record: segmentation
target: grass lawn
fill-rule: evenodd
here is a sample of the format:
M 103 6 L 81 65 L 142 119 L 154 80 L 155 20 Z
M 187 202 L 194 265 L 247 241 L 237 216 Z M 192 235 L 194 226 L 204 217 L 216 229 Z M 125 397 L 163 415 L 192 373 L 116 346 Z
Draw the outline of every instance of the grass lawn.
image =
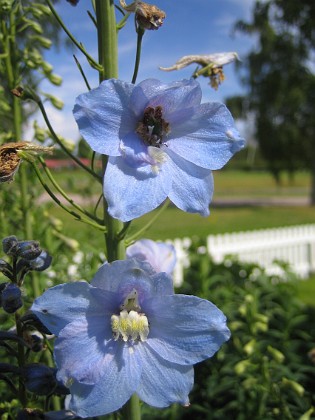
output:
M 315 223 L 315 209 L 307 206 L 297 206 L 293 207 L 283 206 L 256 207 L 252 206 L 234 207 L 218 207 L 212 206 L 210 217 L 204 218 L 198 215 L 185 213 L 172 206 L 164 211 L 143 236 L 155 239 L 171 239 L 176 237 L 193 236 L 205 237 L 210 234 L 267 228 L 311 223 Z M 256 197 L 297 197 L 308 197 L 310 185 L 310 177 L 308 173 L 304 172 L 297 173 L 293 184 L 284 178 L 281 187 L 275 184 L 271 175 L 266 172 L 248 172 L 232 170 L 223 170 L 214 172 L 215 184 L 215 197 L 251 198 Z M 93 195 L 96 191 L 100 192 L 100 185 L 91 182 L 80 170 L 64 170 L 56 173 L 56 177 L 66 191 L 78 193 L 85 197 Z M 87 237 L 97 246 L 103 246 L 103 235 L 95 230 L 91 236 L 91 227 L 76 221 L 61 209 L 54 205 L 50 211 L 54 216 L 58 217 L 64 221 L 64 233 L 85 242 Z M 156 212 L 152 212 L 132 222 L 130 234 L 134 233 L 151 220 Z

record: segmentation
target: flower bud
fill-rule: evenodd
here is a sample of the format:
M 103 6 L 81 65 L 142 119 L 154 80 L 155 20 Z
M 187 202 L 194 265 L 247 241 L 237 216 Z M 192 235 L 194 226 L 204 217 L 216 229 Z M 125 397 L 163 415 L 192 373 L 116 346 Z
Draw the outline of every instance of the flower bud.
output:
M 18 240 L 16 236 L 12 235 L 12 236 L 7 237 L 2 240 L 3 250 L 5 254 L 12 256 L 16 254 L 17 244 L 18 246 Z
M 39 242 L 31 240 L 29 241 L 19 241 L 18 244 L 17 249 L 17 253 L 16 251 L 17 256 L 29 261 L 29 260 L 33 260 L 37 258 L 41 253 L 42 251 L 40 247 L 39 246 Z
M 39 395 L 48 395 L 53 392 L 57 385 L 56 375 L 55 374 L 56 370 L 47 366 L 42 364 L 33 363 L 28 365 L 23 368 L 23 375 L 25 383 L 26 389 L 31 392 L 35 393 Z
M 283 377 L 282 380 L 282 384 L 287 387 L 292 389 L 298 396 L 302 397 L 305 392 L 305 390 L 303 386 L 297 382 L 293 380 L 290 380 L 285 377 Z
M 47 76 L 50 82 L 55 85 L 58 86 L 60 86 L 62 83 L 62 79 L 61 77 L 57 75 L 52 73 L 53 74 L 48 74 Z
M 49 49 L 51 47 L 52 43 L 53 42 L 49 39 L 45 37 L 38 35 L 29 36 L 32 41 L 38 42 L 43 48 Z
M 52 260 L 52 258 L 46 251 L 42 251 L 38 257 L 33 260 L 29 261 L 29 264 L 31 269 L 37 271 L 43 271 L 47 269 L 51 264 Z
M 54 107 L 60 110 L 63 108 L 64 104 L 64 102 L 58 98 L 50 94 L 44 94 L 47 99 L 51 102 Z
M 16 284 L 12 283 L 7 283 L 1 294 L 1 303 L 4 310 L 8 313 L 13 313 L 17 311 L 22 305 L 23 307 L 22 294 L 20 289 Z

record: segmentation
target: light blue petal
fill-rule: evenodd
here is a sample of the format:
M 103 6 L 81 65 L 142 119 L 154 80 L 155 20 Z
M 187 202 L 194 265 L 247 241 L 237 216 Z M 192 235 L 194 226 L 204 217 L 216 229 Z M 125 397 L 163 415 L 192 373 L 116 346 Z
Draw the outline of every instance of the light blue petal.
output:
M 126 260 L 120 260 L 110 263 L 106 263 L 102 265 L 94 277 L 91 283 L 95 288 L 95 297 L 97 300 L 97 294 L 101 294 L 101 292 L 109 291 L 119 297 L 120 300 L 117 307 L 123 302 L 128 294 L 135 288 L 138 292 L 138 298 L 140 303 L 144 300 L 156 295 L 173 294 L 173 286 L 171 278 L 165 273 L 158 273 L 157 275 L 149 264 L 135 259 L 128 259 Z
M 87 385 L 76 382 L 72 385 L 70 389 L 72 396 L 67 408 L 84 418 L 104 415 L 116 411 L 122 407 L 136 390 L 139 386 L 140 379 L 142 371 L 142 367 L 139 358 L 139 353 L 130 349 L 127 345 L 117 341 L 117 345 L 114 357 L 113 362 L 108 364 L 108 368 L 105 375 L 94 385 Z
M 200 104 L 202 95 L 201 89 L 199 83 L 193 79 L 178 81 L 166 84 L 156 79 L 147 79 L 135 86 L 130 99 L 130 108 L 134 109 L 135 116 L 142 117 L 146 107 L 151 106 L 151 107 L 162 106 L 163 110 L 163 116 L 167 119 L 172 113 L 177 112 L 177 110 L 194 107 Z
M 191 365 L 206 359 L 212 356 L 230 336 L 230 332 L 226 324 L 226 318 L 222 312 L 212 303 L 194 296 L 189 296 L 176 294 L 172 296 L 157 297 L 145 302 L 142 309 L 148 318 L 150 325 L 150 331 L 146 344 L 160 355 L 164 359 L 171 362 L 186 365 Z
M 119 293 L 121 289 L 121 284 L 132 281 L 133 282 L 138 280 L 140 276 L 142 281 L 147 285 L 148 290 L 151 290 L 151 282 L 148 277 L 154 274 L 154 271 L 150 265 L 135 259 L 128 259 L 126 260 L 118 260 L 111 263 L 104 263 L 98 270 L 91 282 L 92 286 L 115 293 Z
M 165 272 L 169 274 L 173 272 L 176 262 L 176 254 L 174 246 L 165 242 L 153 241 L 149 239 L 143 239 L 136 242 L 127 248 L 126 253 L 127 258 L 135 258 L 141 261 L 145 261 L 149 262 L 153 269 L 157 272 Z
M 204 216 L 209 216 L 209 207 L 212 197 L 214 187 L 212 173 L 207 169 L 201 168 L 181 158 L 170 150 L 166 151 L 171 158 L 167 163 L 170 167 L 169 172 L 172 172 L 172 189 L 169 195 L 170 200 L 179 208 L 185 211 L 193 213 L 198 213 Z
M 101 306 L 95 299 L 93 299 L 90 293 L 91 286 L 86 282 L 75 282 L 71 283 L 59 285 L 49 289 L 41 296 L 35 300 L 31 308 L 31 309 L 45 326 L 54 334 L 58 335 L 61 329 L 65 327 L 69 323 L 79 318 L 84 318 L 86 315 L 86 311 L 89 310 L 90 314 L 99 313 Z
M 234 122 L 230 113 L 224 104 L 214 102 L 202 104 L 196 111 L 192 118 L 188 119 L 183 124 L 178 124 L 178 120 L 171 124 L 171 132 L 167 141 L 168 148 L 180 156 L 198 166 L 214 170 L 219 169 L 238 151 L 243 147 L 245 143 L 235 128 Z
M 193 386 L 194 378 L 194 371 L 192 366 L 181 366 L 173 363 L 167 362 L 161 358 L 155 353 L 144 343 L 142 346 L 140 351 L 142 367 L 141 385 L 136 391 L 140 399 L 151 406 L 158 407 L 166 407 L 174 403 L 179 403 L 183 405 L 189 405 L 189 400 L 188 395 Z
M 73 112 L 81 134 L 93 150 L 99 153 L 114 156 L 120 155 L 119 146 L 120 139 L 126 135 L 129 131 L 134 131 L 137 123 L 132 112 L 128 108 L 129 101 L 131 93 L 135 85 L 114 79 L 103 81 L 98 87 L 77 97 Z
M 105 174 L 104 183 L 104 194 L 108 204 L 108 211 L 111 216 L 126 222 L 134 219 L 142 215 L 151 211 L 157 207 L 166 199 L 171 187 L 171 180 L 168 175 L 164 170 L 164 164 L 162 169 L 158 174 L 154 174 L 150 166 L 142 168 L 141 172 L 132 168 L 124 163 L 123 158 L 117 157 L 118 158 L 111 157 L 109 159 Z
M 101 376 L 105 375 L 108 369 L 109 364 L 114 363 L 113 359 L 116 351 L 117 342 L 113 342 L 111 326 L 111 316 L 114 312 L 108 313 L 104 312 L 101 316 L 97 316 L 89 317 L 88 321 L 85 320 L 75 321 L 67 325 L 60 333 L 55 345 L 54 351 L 56 364 L 58 368 L 58 379 L 62 381 L 66 386 L 74 380 L 86 384 L 94 384 L 99 381 Z

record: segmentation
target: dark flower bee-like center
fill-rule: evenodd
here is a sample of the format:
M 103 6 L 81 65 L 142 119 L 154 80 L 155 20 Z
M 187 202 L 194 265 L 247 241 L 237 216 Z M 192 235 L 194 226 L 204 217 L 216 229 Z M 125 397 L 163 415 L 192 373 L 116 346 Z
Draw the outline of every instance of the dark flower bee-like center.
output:
M 161 105 L 156 107 L 147 107 L 144 111 L 143 117 L 142 121 L 138 122 L 136 129 L 136 132 L 144 142 L 148 146 L 160 147 L 164 140 L 165 135 L 169 133 L 170 129 L 169 127 L 169 123 L 163 119 L 163 111 Z

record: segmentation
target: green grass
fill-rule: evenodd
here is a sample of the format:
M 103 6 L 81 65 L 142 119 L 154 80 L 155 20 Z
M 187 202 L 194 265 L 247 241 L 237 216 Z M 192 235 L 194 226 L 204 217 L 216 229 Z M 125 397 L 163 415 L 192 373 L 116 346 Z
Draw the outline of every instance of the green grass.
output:
M 311 182 L 309 173 L 305 172 L 297 172 L 293 180 L 283 177 L 280 185 L 276 184 L 270 173 L 264 171 L 253 172 L 229 170 L 214 171 L 215 189 L 215 197 L 252 197 L 285 197 L 299 197 L 308 196 Z
M 204 218 L 198 215 L 185 213 L 173 207 L 167 208 L 143 236 L 155 239 L 171 239 L 177 237 L 191 236 L 195 235 L 204 238 L 210 234 L 277 227 L 311 223 L 315 223 L 315 209 L 307 206 L 297 206 L 293 207 L 281 206 L 258 207 L 253 206 L 233 207 L 219 207 L 211 206 L 211 216 Z M 277 186 L 269 173 L 265 172 L 250 172 L 231 170 L 215 171 L 215 198 L 229 198 L 280 197 L 307 197 L 310 186 L 310 175 L 304 171 L 296 174 L 294 183 L 290 183 L 288 179 L 283 179 L 282 186 Z M 65 190 L 81 194 L 89 200 L 96 201 L 96 195 L 92 195 L 97 191 L 100 192 L 100 186 L 90 182 L 88 177 L 79 170 L 64 170 L 55 174 Z M 69 236 L 77 238 L 81 241 L 86 241 L 86 237 L 97 246 L 103 246 L 103 236 L 100 232 L 92 231 L 90 227 L 80 222 L 74 221 L 72 217 L 54 205 L 51 209 L 51 213 L 64 221 L 64 233 Z M 134 233 L 153 218 L 154 211 L 132 222 L 130 234 Z
M 177 237 L 190 237 L 194 235 L 204 238 L 210 234 L 277 227 L 284 226 L 289 226 L 310 223 L 315 223 L 315 215 L 314 208 L 298 206 L 300 207 L 247 207 L 225 208 L 212 208 L 210 217 L 204 218 L 198 215 L 185 213 L 173 207 L 166 209 L 143 236 L 153 239 L 171 239 Z M 61 209 L 55 207 L 50 210 L 51 214 L 63 220 L 64 224 L 64 234 L 86 242 L 87 237 L 90 241 L 95 242 L 99 245 L 103 243 L 102 233 L 95 230 L 91 231 L 89 226 L 75 220 Z M 155 213 L 152 212 L 133 222 L 130 229 L 130 233 L 133 234 L 152 218 Z

